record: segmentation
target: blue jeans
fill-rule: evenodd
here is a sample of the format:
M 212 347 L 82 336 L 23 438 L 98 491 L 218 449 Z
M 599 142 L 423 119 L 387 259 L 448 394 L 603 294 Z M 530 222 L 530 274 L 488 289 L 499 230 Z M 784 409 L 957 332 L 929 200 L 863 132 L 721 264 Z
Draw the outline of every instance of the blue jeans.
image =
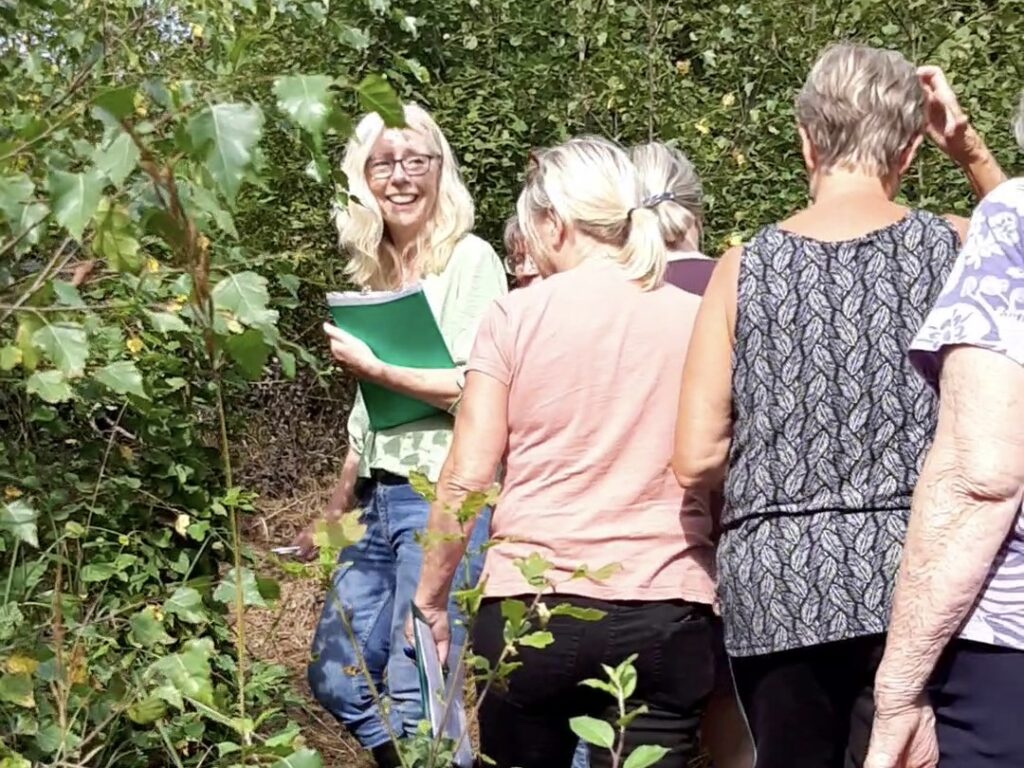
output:
M 423 716 L 416 663 L 405 652 L 404 627 L 419 578 L 423 550 L 414 537 L 425 529 L 430 505 L 407 484 L 389 485 L 370 482 L 361 494 L 362 522 L 368 527 L 362 540 L 341 553 L 338 561 L 347 564 L 336 571 L 317 627 L 312 648 L 313 659 L 308 669 L 308 680 L 314 695 L 366 749 L 380 746 L 391 738 L 382 718 L 386 716 L 392 732 L 399 737 L 412 735 Z M 485 511 L 478 519 L 468 547 L 468 571 L 461 567 L 455 582 L 457 589 L 478 579 L 483 559 L 481 549 L 489 534 L 490 511 Z M 449 665 L 455 664 L 465 640 L 465 630 L 451 605 L 452 637 Z M 361 654 L 378 693 L 389 701 L 383 713 L 374 701 L 369 684 L 359 662 L 357 651 Z M 341 622 L 340 606 L 348 616 L 355 645 Z

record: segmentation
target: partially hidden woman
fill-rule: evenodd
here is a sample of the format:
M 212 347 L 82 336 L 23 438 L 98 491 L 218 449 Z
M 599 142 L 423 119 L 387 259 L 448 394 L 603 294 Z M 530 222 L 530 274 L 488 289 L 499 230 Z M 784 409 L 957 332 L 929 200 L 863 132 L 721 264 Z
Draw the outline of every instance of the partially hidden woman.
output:
M 410 471 L 417 470 L 436 480 L 452 439 L 453 415 L 463 394 L 464 368 L 481 319 L 494 300 L 508 292 L 503 266 L 491 246 L 472 234 L 475 210 L 448 142 L 430 115 L 417 105 L 406 105 L 404 129 L 388 129 L 375 113 L 362 118 L 347 148 L 343 166 L 351 185 L 352 201 L 336 215 L 341 247 L 349 255 L 348 272 L 353 283 L 368 290 L 393 290 L 420 283 L 457 367 L 453 370 L 409 369 L 383 363 L 361 341 L 333 326 L 326 326 L 333 356 L 355 376 L 435 405 L 444 412 L 423 420 L 378 432 L 372 431 L 362 397 L 356 399 L 348 425 L 350 449 L 347 465 L 358 462 L 359 492 L 339 507 L 360 506 L 367 529 L 364 539 L 340 555 L 341 562 L 315 634 L 308 676 L 314 696 L 373 754 L 379 766 L 399 765 L 391 739 L 413 733 L 422 715 L 416 664 L 406 655 L 403 628 L 420 571 L 423 552 L 416 537 L 426 528 L 429 505 L 409 484 Z M 477 527 L 470 549 L 477 572 L 488 525 L 486 518 Z M 362 655 L 377 690 L 391 701 L 383 713 L 376 703 L 357 656 Z M 355 645 L 342 625 L 339 608 L 350 616 Z
M 695 167 L 682 151 L 659 141 L 632 147 L 630 154 L 642 181 L 644 193 L 649 199 L 663 198 L 663 202 L 655 207 L 667 253 L 665 281 L 697 297 L 703 295 L 716 263 L 700 251 L 704 209 L 703 188 Z M 715 768 L 751 768 L 754 757 L 748 730 L 738 703 L 723 643 L 721 621 L 715 617 L 715 687 L 708 703 L 701 730 L 701 743 L 712 759 Z M 717 536 L 717 522 L 721 512 L 721 494 L 716 491 L 710 495 L 710 509 Z M 693 328 L 677 322 L 672 331 L 688 335 Z M 665 414 L 666 420 L 673 421 L 675 409 Z
M 706 497 L 682 493 L 671 474 L 672 412 L 687 345 L 687 334 L 666 331 L 690 323 L 697 307 L 693 297 L 663 283 L 665 254 L 654 200 L 645 199 L 637 172 L 622 148 L 599 138 L 579 138 L 534 154 L 518 207 L 519 222 L 544 281 L 502 299 L 487 313 L 471 356 L 454 439 L 431 510 L 430 531 L 455 534 L 460 528 L 450 512 L 467 494 L 489 487 L 504 456 L 505 474 L 492 525 L 493 541 L 486 554 L 484 600 L 473 628 L 474 650 L 494 664 L 504 649 L 503 600 L 532 601 L 535 591 L 518 567 L 534 553 L 550 564 L 543 575 L 555 593 L 543 601 L 550 608 L 562 603 L 605 612 L 595 623 L 555 614 L 547 625 L 554 642 L 544 649 L 520 648 L 507 685 L 488 689 L 480 709 L 481 751 L 501 768 L 568 768 L 578 741 L 568 723 L 576 715 L 612 718 L 615 702 L 607 693 L 579 685 L 586 678 L 604 676 L 601 664 L 618 664 L 635 653 L 638 683 L 630 705 L 648 706 L 627 731 L 625 755 L 641 744 L 657 744 L 671 750 L 658 766 L 682 768 L 695 753 L 700 718 L 713 681 L 711 552 Z M 416 597 L 442 650 L 451 633 L 444 598 L 464 547 L 460 541 L 449 541 L 427 552 Z M 617 567 L 608 578 L 572 577 L 584 565 L 592 571 L 610 563 Z M 607 751 L 593 749 L 590 762 L 596 766 L 612 765 Z
M 901 178 L 913 161 L 926 121 L 934 118 L 914 67 L 896 52 L 840 43 L 820 56 L 797 98 L 796 111 L 812 204 L 780 223 L 763 227 L 745 246 L 725 252 L 706 291 L 691 343 L 681 389 L 674 466 L 684 488 L 713 488 L 725 479 L 725 504 L 718 554 L 718 586 L 733 674 L 755 742 L 757 768 L 839 768 L 863 763 L 870 733 L 873 679 L 883 648 L 894 584 L 915 482 L 936 421 L 937 400 L 906 362 L 906 350 L 952 268 L 965 222 L 894 203 Z M 978 192 L 993 181 L 983 162 L 965 168 Z

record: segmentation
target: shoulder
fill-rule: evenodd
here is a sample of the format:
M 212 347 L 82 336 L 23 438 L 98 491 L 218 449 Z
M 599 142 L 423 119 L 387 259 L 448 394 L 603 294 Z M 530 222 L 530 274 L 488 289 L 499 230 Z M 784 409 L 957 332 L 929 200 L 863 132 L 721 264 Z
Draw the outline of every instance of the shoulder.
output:
M 990 209 L 996 212 L 1009 210 L 1019 215 L 1024 215 L 1024 177 L 1018 177 L 1002 183 L 983 198 L 977 210 L 981 211 Z
M 468 233 L 461 238 L 453 250 L 448 263 L 448 268 L 455 268 L 466 265 L 494 264 L 500 267 L 501 263 L 494 248 L 486 241 L 474 234 Z

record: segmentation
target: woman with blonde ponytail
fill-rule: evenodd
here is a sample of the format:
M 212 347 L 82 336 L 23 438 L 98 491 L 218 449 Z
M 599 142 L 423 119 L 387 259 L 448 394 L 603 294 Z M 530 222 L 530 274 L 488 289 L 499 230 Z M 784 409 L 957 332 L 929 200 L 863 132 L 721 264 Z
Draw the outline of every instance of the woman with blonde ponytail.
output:
M 646 197 L 634 165 L 622 148 L 599 138 L 578 138 L 531 155 L 526 184 L 518 201 L 518 217 L 529 251 L 545 280 L 499 300 L 485 315 L 468 366 L 465 392 L 429 519 L 430 536 L 441 543 L 426 553 L 415 602 L 430 621 L 442 654 L 451 640 L 446 597 L 464 545 L 444 535 L 458 532 L 458 524 L 446 510 L 458 507 L 467 494 L 487 489 L 504 459 L 504 482 L 491 524 L 494 540 L 486 553 L 484 599 L 473 628 L 475 652 L 495 663 L 505 647 L 503 603 L 531 599 L 536 590 L 518 566 L 536 555 L 546 562 L 543 578 L 552 615 L 546 625 L 554 643 L 542 650 L 522 647 L 507 686 L 487 691 L 480 711 L 481 751 L 501 768 L 569 768 L 577 742 L 568 720 L 582 714 L 614 721 L 618 713 L 613 698 L 579 683 L 635 655 L 638 682 L 628 706 L 646 706 L 627 731 L 624 758 L 642 743 L 666 747 L 660 768 L 683 768 L 696 753 L 698 725 L 713 682 L 711 524 L 703 498 L 682 493 L 669 470 L 673 433 L 672 419 L 687 342 L 674 328 L 691 323 L 695 308 L 685 293 L 663 283 L 667 253 L 656 210 L 661 201 Z M 580 621 L 556 605 L 603 616 L 599 621 Z M 610 766 L 610 754 L 594 749 L 593 766 Z
M 692 163 L 681 151 L 660 142 L 652 142 L 631 148 L 630 155 L 639 172 L 646 195 L 652 199 L 660 196 L 665 201 L 656 208 L 662 235 L 668 251 L 666 281 L 690 294 L 693 306 L 697 307 L 717 263 L 699 251 L 703 224 L 703 193 L 701 181 Z M 736 695 L 723 642 L 721 620 L 716 617 L 716 659 L 715 690 L 709 701 L 701 732 L 702 746 L 711 755 L 715 768 L 752 768 L 754 760 L 753 747 Z M 716 540 L 722 503 L 721 492 L 710 493 L 710 508 L 715 523 Z M 676 331 L 689 337 L 693 326 L 678 326 Z

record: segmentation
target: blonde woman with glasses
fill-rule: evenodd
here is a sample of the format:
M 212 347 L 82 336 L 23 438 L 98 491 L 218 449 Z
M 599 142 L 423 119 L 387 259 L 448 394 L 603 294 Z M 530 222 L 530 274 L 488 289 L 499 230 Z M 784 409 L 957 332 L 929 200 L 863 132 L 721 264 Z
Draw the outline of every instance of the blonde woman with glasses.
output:
M 656 211 L 660 202 L 646 197 L 635 168 L 622 148 L 598 138 L 579 138 L 534 154 L 517 213 L 529 250 L 544 280 L 497 302 L 486 315 L 467 368 L 466 389 L 430 516 L 431 534 L 450 534 L 459 530 L 447 510 L 490 485 L 504 457 L 504 481 L 492 523 L 493 541 L 486 554 L 484 599 L 473 629 L 474 651 L 495 664 L 505 645 L 503 606 L 509 600 L 531 601 L 534 590 L 516 565 L 535 553 L 551 564 L 545 574 L 556 592 L 543 600 L 549 608 L 564 603 L 604 613 L 595 623 L 555 614 L 547 625 L 555 640 L 548 648 L 520 648 L 507 686 L 488 690 L 480 710 L 481 751 L 501 768 L 569 768 L 578 742 L 568 720 L 581 714 L 615 720 L 615 701 L 603 692 L 579 685 L 586 678 L 603 676 L 601 664 L 618 664 L 636 653 L 637 687 L 628 705 L 648 707 L 627 729 L 626 757 L 640 743 L 666 747 L 662 768 L 683 768 L 696 753 L 699 721 L 713 682 L 710 520 L 702 500 L 682 493 L 670 472 L 673 422 L 665 416 L 673 411 L 687 343 L 686 334 L 665 331 L 691 321 L 695 308 L 685 293 L 663 283 L 666 255 Z M 453 540 L 427 552 L 415 601 L 429 619 L 441 649 L 452 641 L 446 594 L 465 546 Z M 606 579 L 572 577 L 582 565 L 595 570 L 610 563 L 616 568 Z M 593 766 L 611 765 L 607 751 L 591 750 Z
M 410 487 L 409 473 L 417 469 L 436 481 L 452 438 L 453 416 L 463 392 L 464 369 L 480 320 L 492 302 L 508 292 L 503 266 L 491 246 L 473 235 L 474 207 L 449 144 L 429 113 L 416 105 L 405 106 L 405 129 L 388 129 L 375 113 L 362 118 L 347 148 L 343 166 L 349 180 L 351 199 L 336 215 L 340 245 L 349 258 L 348 273 L 354 285 L 371 290 L 396 290 L 420 282 L 457 367 L 453 370 L 410 369 L 382 363 L 363 342 L 333 326 L 325 326 L 334 359 L 356 377 L 433 404 L 446 413 L 378 432 L 371 431 L 365 405 L 357 396 L 348 425 L 349 449 L 345 472 L 328 510 L 333 516 L 359 505 L 367 530 L 363 541 L 341 554 L 332 594 L 327 600 L 314 639 L 308 678 L 315 697 L 373 754 L 379 766 L 399 765 L 390 737 L 413 734 L 422 715 L 416 664 L 405 654 L 403 628 L 424 555 L 417 538 L 426 527 L 429 504 Z M 359 669 L 361 654 L 379 692 L 390 700 L 388 711 L 380 712 Z M 481 545 L 487 538 L 488 518 L 484 514 L 469 545 L 478 571 Z M 356 645 L 341 624 L 339 607 L 348 613 Z
M 928 100 L 931 86 L 899 52 L 841 43 L 824 51 L 795 100 L 799 133 L 810 186 L 811 205 L 779 223 L 762 227 L 746 245 L 725 252 L 703 297 L 682 379 L 674 467 L 683 488 L 715 488 L 725 479 L 725 503 L 718 553 L 718 583 L 728 651 L 738 692 L 753 734 L 758 768 L 839 768 L 863 765 L 871 726 L 873 681 L 884 645 L 896 573 L 919 469 L 936 422 L 937 400 L 908 364 L 905 352 L 953 266 L 966 222 L 895 203 L 902 176 L 912 164 L 925 127 L 945 122 L 942 108 Z M 983 154 L 959 159 L 977 191 L 984 192 L 999 180 Z

